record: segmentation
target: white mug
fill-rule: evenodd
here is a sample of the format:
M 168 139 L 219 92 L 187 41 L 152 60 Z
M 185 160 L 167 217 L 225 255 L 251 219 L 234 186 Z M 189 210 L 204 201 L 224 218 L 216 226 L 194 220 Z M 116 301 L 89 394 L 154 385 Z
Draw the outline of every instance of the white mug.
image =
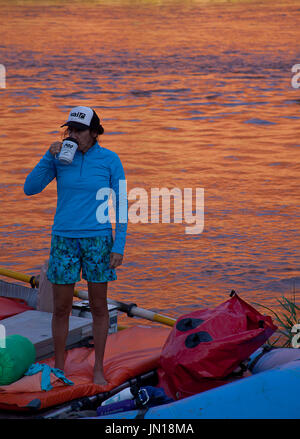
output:
M 70 164 L 73 160 L 76 151 L 78 147 L 76 140 L 71 137 L 67 137 L 63 142 L 61 150 L 58 156 L 58 159 L 61 163 L 66 164 Z

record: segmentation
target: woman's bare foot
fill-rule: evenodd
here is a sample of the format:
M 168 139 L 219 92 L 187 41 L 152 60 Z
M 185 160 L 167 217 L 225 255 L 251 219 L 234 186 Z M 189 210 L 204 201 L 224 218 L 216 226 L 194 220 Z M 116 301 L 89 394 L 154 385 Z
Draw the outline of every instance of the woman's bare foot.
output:
M 94 381 L 93 379 L 94 384 L 100 385 L 104 386 L 108 384 L 108 383 L 105 378 L 103 372 L 100 370 L 95 370 L 94 368 Z

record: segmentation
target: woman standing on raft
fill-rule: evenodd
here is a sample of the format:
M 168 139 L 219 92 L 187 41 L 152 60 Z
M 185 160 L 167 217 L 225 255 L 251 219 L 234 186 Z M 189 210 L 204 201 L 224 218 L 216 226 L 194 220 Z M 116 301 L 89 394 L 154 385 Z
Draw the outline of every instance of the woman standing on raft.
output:
M 127 201 L 126 194 L 119 192 L 119 182 L 125 180 L 123 166 L 117 154 L 100 146 L 97 140 L 104 130 L 95 111 L 88 107 L 79 106 L 71 110 L 67 121 L 63 126 L 67 126 L 66 134 L 79 144 L 71 164 L 60 163 L 58 156 L 63 142 L 54 142 L 44 156 L 27 177 L 24 186 L 25 195 L 39 194 L 55 177 L 57 181 L 57 207 L 52 228 L 51 248 L 47 276 L 53 287 L 54 306 L 53 311 L 52 326 L 55 354 L 55 367 L 64 370 L 65 345 L 68 332 L 69 318 L 72 308 L 75 282 L 80 281 L 80 270 L 88 285 L 89 302 L 93 319 L 93 334 L 95 351 L 94 384 L 107 385 L 103 369 L 103 360 L 109 324 L 109 318 L 107 306 L 107 282 L 116 279 L 115 268 L 122 264 L 127 228 Z M 99 190 L 113 188 L 116 220 L 115 241 L 112 236 L 112 227 L 108 218 L 100 214 L 99 206 L 103 197 L 99 196 Z

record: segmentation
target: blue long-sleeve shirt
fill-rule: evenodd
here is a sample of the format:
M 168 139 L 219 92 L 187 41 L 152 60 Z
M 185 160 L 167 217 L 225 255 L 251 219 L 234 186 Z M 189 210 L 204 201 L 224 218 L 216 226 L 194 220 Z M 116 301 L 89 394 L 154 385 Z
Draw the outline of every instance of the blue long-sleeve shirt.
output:
M 125 176 L 122 164 L 117 154 L 114 152 L 102 147 L 96 142 L 86 153 L 77 150 L 71 164 L 63 164 L 48 151 L 27 177 L 24 186 L 25 195 L 33 195 L 39 193 L 56 177 L 57 183 L 57 207 L 51 234 L 74 238 L 78 238 L 111 235 L 112 227 L 108 214 L 108 196 L 109 190 L 113 189 L 113 199 L 115 211 L 115 237 L 112 252 L 123 254 L 125 245 L 127 228 L 127 198 Z

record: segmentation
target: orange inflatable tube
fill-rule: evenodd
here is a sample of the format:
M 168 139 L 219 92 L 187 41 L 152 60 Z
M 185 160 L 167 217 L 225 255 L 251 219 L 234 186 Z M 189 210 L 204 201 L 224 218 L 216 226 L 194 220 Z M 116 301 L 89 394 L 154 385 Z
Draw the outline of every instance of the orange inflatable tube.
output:
M 172 328 L 142 326 L 136 326 L 115 333 L 108 336 L 104 360 L 104 371 L 109 385 L 100 386 L 93 383 L 94 349 L 86 347 L 76 348 L 66 351 L 65 376 L 75 384 L 67 385 L 51 375 L 51 383 L 53 387 L 50 391 L 41 391 L 41 372 L 32 376 L 25 376 L 19 380 L 7 386 L 0 387 L 0 410 L 27 410 L 34 405 L 41 409 L 56 406 L 81 397 L 93 395 L 111 390 L 130 379 L 157 368 L 162 348 Z M 39 362 L 54 367 L 54 357 Z

